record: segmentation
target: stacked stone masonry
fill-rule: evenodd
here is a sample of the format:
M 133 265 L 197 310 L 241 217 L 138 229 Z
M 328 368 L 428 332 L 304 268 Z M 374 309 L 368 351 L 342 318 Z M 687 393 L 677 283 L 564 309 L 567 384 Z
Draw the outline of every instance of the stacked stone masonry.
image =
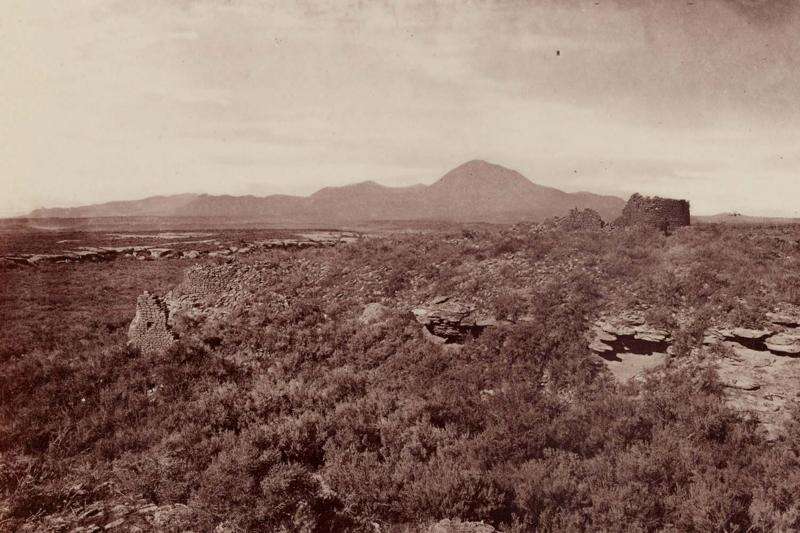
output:
M 604 221 L 598 213 L 591 209 L 586 209 L 580 210 L 574 207 L 566 216 L 553 218 L 546 221 L 541 225 L 545 228 L 556 228 L 567 231 L 592 231 L 602 229 L 605 225 Z
M 169 314 L 166 303 L 161 299 L 154 295 L 145 292 L 137 298 L 136 314 L 129 327 L 129 344 L 147 354 L 164 352 L 173 344 L 175 338 L 168 323 Z
M 632 226 L 643 225 L 667 230 L 691 225 L 689 202 L 685 200 L 671 199 L 656 197 L 647 197 L 637 194 L 633 194 L 627 203 L 620 218 L 616 221 L 615 226 Z
M 223 320 L 228 313 L 240 305 L 257 305 L 267 308 L 284 309 L 289 305 L 286 297 L 268 290 L 255 289 L 274 285 L 276 280 L 285 273 L 284 267 L 276 267 L 275 263 L 256 266 L 236 264 L 193 266 L 186 271 L 182 282 L 162 298 L 146 292 L 138 297 L 136 314 L 129 328 L 129 344 L 147 353 L 163 352 L 184 332 L 181 328 L 182 318 L 194 320 Z

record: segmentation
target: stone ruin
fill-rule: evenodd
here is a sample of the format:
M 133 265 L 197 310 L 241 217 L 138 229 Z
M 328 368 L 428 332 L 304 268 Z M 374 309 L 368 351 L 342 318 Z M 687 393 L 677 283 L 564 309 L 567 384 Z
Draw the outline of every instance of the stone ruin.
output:
M 166 302 L 162 299 L 146 291 L 137 298 L 136 313 L 134 318 L 129 327 L 129 345 L 146 354 L 161 353 L 167 350 L 174 342 L 176 338 L 169 325 L 169 311 Z
M 280 276 L 282 271 L 271 266 L 224 264 L 220 265 L 196 265 L 186 270 L 182 281 L 172 290 L 162 297 L 145 292 L 138 297 L 135 317 L 128 328 L 129 346 L 137 348 L 143 353 L 158 353 L 166 351 L 181 334 L 180 317 L 196 320 L 213 320 L 222 319 L 238 305 L 251 305 L 258 304 L 286 308 L 289 302 L 285 296 L 269 291 L 259 291 L 260 297 L 253 293 L 254 288 L 274 285 L 275 279 Z
M 659 197 L 646 197 L 636 193 L 631 196 L 623 210 L 622 214 L 613 224 L 618 227 L 637 226 L 646 226 L 661 229 L 666 231 L 691 224 L 689 202 L 685 200 L 663 198 Z
M 605 223 L 601 216 L 594 210 L 588 208 L 581 210 L 573 207 L 566 216 L 550 218 L 541 224 L 543 229 L 558 229 L 568 231 L 590 231 L 604 229 Z

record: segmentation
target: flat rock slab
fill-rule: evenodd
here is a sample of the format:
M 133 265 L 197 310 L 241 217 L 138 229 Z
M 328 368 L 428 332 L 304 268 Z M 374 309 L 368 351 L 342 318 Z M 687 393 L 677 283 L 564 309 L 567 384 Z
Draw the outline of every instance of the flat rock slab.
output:
M 768 330 L 759 329 L 739 328 L 735 328 L 730 331 L 733 337 L 745 338 L 746 339 L 761 340 L 769 336 L 772 333 Z
M 777 325 L 795 327 L 800 325 L 800 315 L 796 314 L 787 313 L 781 312 L 771 312 L 766 314 L 767 319 L 772 323 Z
M 715 362 L 720 382 L 724 386 L 726 400 L 730 406 L 740 411 L 752 413 L 757 416 L 763 428 L 768 432 L 768 436 L 774 437 L 780 430 L 791 416 L 791 406 L 800 400 L 800 360 L 796 358 L 778 356 L 769 352 L 752 350 L 740 345 L 732 345 L 737 359 L 722 358 Z
M 618 336 L 631 336 L 635 334 L 636 330 L 633 325 L 630 325 L 622 323 L 614 323 L 606 321 L 601 321 L 596 324 L 601 330 L 607 333 Z
M 599 339 L 594 339 L 589 345 L 589 349 L 594 352 L 602 354 L 605 353 L 611 353 L 614 351 L 613 347 L 607 344 Z M 612 341 L 617 339 L 611 339 Z
M 670 339 L 670 334 L 666 331 L 644 326 L 635 326 L 635 331 L 634 338 L 640 340 L 651 342 L 664 342 Z
M 604 343 L 607 342 L 613 342 L 617 340 L 617 336 L 607 332 L 602 329 L 596 326 L 593 330 L 593 334 L 594 338 Z
M 619 361 L 605 360 L 606 366 L 618 382 L 623 383 L 635 378 L 640 377 L 647 371 L 658 367 L 664 363 L 668 357 L 666 353 L 654 353 L 650 355 L 641 355 L 629 353 L 618 353 L 616 357 Z
M 760 388 L 761 384 L 749 376 L 743 375 L 731 375 L 724 377 L 720 376 L 720 380 L 723 387 L 748 391 L 756 390 Z
M 766 340 L 766 345 L 769 350 L 773 352 L 790 355 L 800 354 L 800 333 L 796 332 L 785 332 L 774 335 Z

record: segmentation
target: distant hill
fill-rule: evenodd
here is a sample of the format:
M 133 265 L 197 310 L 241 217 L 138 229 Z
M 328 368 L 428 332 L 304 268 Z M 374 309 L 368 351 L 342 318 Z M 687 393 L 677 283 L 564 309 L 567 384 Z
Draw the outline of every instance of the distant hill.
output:
M 607 220 L 615 219 L 621 212 L 625 202 L 620 198 L 583 192 L 569 193 L 536 184 L 514 170 L 479 160 L 475 160 L 459 165 L 430 186 L 390 187 L 370 181 L 339 187 L 326 187 L 309 196 L 274 195 L 265 197 L 192 194 L 153 197 L 132 201 L 114 202 L 70 208 L 46 208 L 33 211 L 30 216 L 36 218 L 120 217 L 137 216 L 186 217 L 216 217 L 311 223 L 392 220 L 447 220 L 471 222 L 514 222 L 522 220 L 536 221 L 568 212 L 572 208 L 592 208 Z
M 776 225 L 793 224 L 800 224 L 800 218 L 768 217 L 751 216 L 738 213 L 719 213 L 721 214 L 702 216 L 692 216 L 692 223 L 722 224 L 741 225 L 759 225 L 772 224 Z
M 40 218 L 76 218 L 132 216 L 160 216 L 164 213 L 175 213 L 185 206 L 197 200 L 202 195 L 194 194 L 181 194 L 168 196 L 155 196 L 133 201 L 119 201 L 68 208 L 48 208 L 35 210 L 28 216 Z

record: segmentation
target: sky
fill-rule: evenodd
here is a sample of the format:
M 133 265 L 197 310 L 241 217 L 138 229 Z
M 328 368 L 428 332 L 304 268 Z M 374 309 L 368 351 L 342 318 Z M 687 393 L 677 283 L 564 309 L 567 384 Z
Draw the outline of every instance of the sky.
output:
M 219 194 L 309 194 L 322 187 L 371 180 L 395 186 L 432 182 L 460 163 L 481 158 L 518 170 L 532 181 L 566 190 L 626 196 L 634 192 L 689 199 L 696 214 L 736 211 L 755 215 L 800 216 L 800 3 L 793 0 L 391 1 L 120 0 L 4 0 L 0 14 L 0 216 L 20 214 L 39 207 L 70 206 L 188 192 Z

